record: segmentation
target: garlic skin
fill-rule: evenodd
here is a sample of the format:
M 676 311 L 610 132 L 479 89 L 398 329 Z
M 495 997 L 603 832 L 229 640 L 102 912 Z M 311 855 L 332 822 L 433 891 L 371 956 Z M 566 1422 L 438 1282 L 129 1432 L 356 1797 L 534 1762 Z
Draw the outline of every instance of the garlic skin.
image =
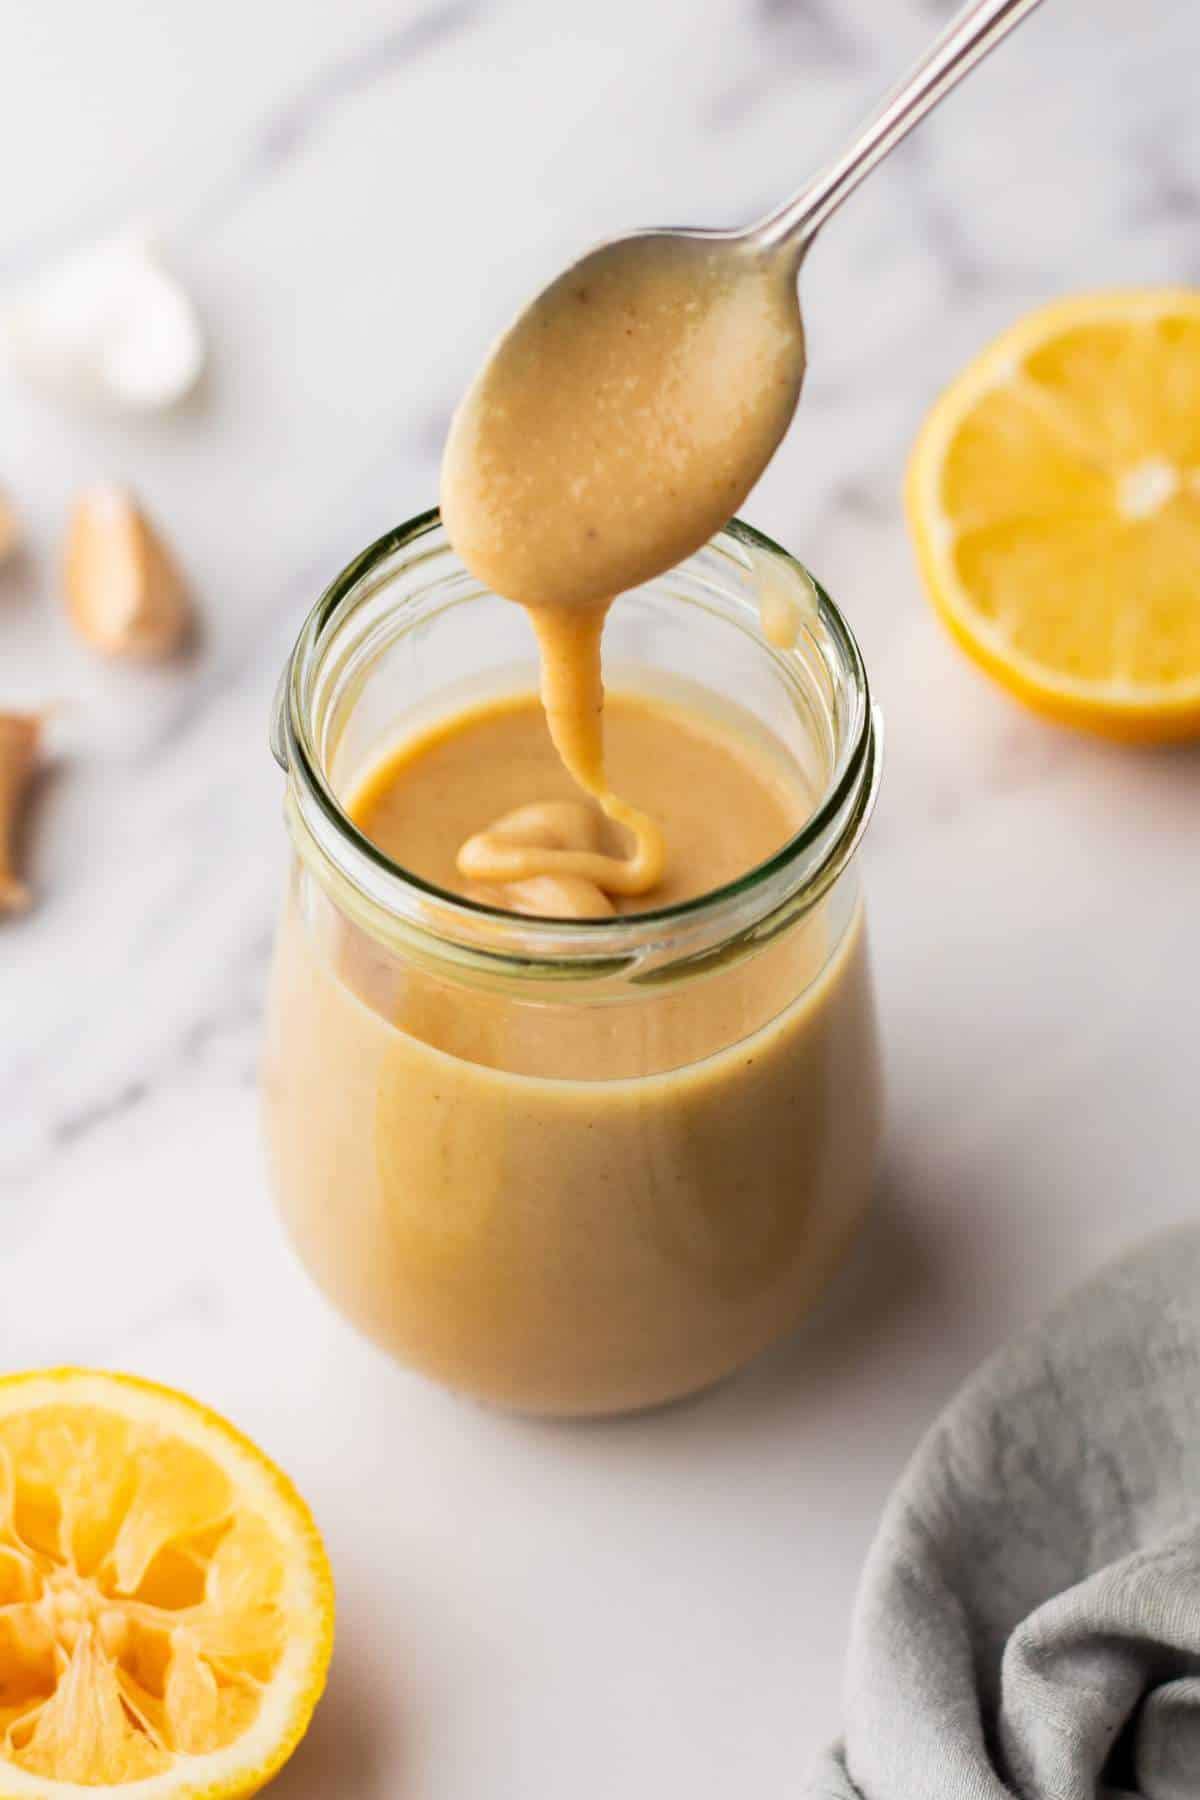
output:
M 164 264 L 150 237 L 141 232 L 128 232 L 74 253 L 42 273 L 0 312 L 0 331 L 16 369 L 34 384 L 77 404 L 114 407 L 125 412 L 152 412 L 176 405 L 195 385 L 205 364 L 206 350 L 203 328 L 194 302 Z
M 26 910 L 32 901 L 29 890 L 14 868 L 17 830 L 21 811 L 37 760 L 41 741 L 43 720 L 39 714 L 0 713 L 0 916 Z
M 171 554 L 129 492 L 116 486 L 98 486 L 83 493 L 75 503 L 68 532 L 64 562 L 64 585 L 70 619 L 78 634 L 93 648 L 108 656 L 150 660 L 163 659 L 181 646 L 191 632 L 192 616 L 185 587 Z

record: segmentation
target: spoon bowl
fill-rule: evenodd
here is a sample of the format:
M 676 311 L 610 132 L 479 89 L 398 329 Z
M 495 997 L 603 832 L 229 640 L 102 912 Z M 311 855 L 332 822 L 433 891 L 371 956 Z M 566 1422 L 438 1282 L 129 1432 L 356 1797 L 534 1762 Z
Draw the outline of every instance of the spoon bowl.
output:
M 599 246 L 562 274 L 531 303 L 497 344 L 456 414 L 446 446 L 442 477 L 443 516 L 456 549 L 476 575 L 495 590 L 528 605 L 593 605 L 652 577 L 695 552 L 736 512 L 787 431 L 800 394 L 806 360 L 792 253 L 734 233 L 646 231 Z

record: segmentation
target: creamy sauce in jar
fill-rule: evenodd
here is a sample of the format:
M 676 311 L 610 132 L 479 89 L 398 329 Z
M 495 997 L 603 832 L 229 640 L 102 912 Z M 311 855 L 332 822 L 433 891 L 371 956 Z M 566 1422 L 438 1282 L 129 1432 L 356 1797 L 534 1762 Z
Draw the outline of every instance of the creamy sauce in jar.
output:
M 269 1016 L 265 1088 L 271 1161 L 281 1206 L 299 1254 L 346 1314 L 399 1357 L 454 1387 L 513 1407 L 564 1414 L 607 1413 L 664 1402 L 721 1378 L 789 1329 L 818 1292 L 859 1225 L 870 1195 L 879 1130 L 879 1069 L 864 934 L 852 870 L 795 917 L 761 914 L 690 956 L 666 920 L 651 969 L 623 957 L 593 985 L 566 956 L 527 973 L 521 954 L 465 960 L 366 929 L 301 858 L 279 941 Z M 540 650 L 541 694 L 488 699 L 382 748 L 370 767 L 348 770 L 338 792 L 351 821 L 411 877 L 512 913 L 609 921 L 710 896 L 739 917 L 749 872 L 767 862 L 801 829 L 816 799 L 793 758 L 759 720 L 729 704 L 670 705 L 631 689 L 604 701 L 600 641 L 613 600 L 700 549 L 738 507 L 786 429 L 803 372 L 803 343 L 790 271 L 702 240 L 648 238 L 577 264 L 517 322 L 457 413 L 443 462 L 442 513 L 454 550 L 483 585 L 527 609 Z M 766 633 L 786 643 L 805 625 L 805 599 L 768 572 L 762 594 Z

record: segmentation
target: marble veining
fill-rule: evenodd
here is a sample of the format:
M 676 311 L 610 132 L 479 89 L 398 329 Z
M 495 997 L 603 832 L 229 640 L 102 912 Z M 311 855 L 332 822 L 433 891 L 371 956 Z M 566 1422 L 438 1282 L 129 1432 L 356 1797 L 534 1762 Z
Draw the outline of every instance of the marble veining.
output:
M 385 31 L 360 48 L 322 66 L 305 88 L 275 113 L 258 135 L 257 152 L 265 171 L 285 160 L 320 127 L 324 115 L 334 106 L 350 102 L 367 88 L 397 73 L 408 75 L 425 53 L 456 35 L 470 22 L 476 11 L 474 5 L 452 2 L 434 6 Z
M 135 218 L 150 220 L 204 310 L 214 350 L 205 387 L 178 416 L 137 425 L 67 414 L 1 376 L 0 480 L 28 521 L 29 552 L 0 574 L 0 704 L 57 704 L 55 761 L 40 782 L 28 839 L 37 910 L 0 933 L 0 1365 L 76 1360 L 128 1366 L 193 1389 L 268 1443 L 314 1501 L 339 1570 L 341 1634 L 330 1697 L 302 1754 L 273 1791 L 296 1800 L 527 1800 L 532 1793 L 783 1793 L 836 1723 L 838 1666 L 854 1579 L 884 1496 L 935 1408 L 981 1355 L 1113 1250 L 1194 1208 L 1196 967 L 1191 922 L 1200 874 L 1196 752 L 1128 753 L 1057 733 L 1013 710 L 945 642 L 919 594 L 899 505 L 904 458 L 924 409 L 964 360 L 1023 308 L 1073 288 L 1200 279 L 1200 113 L 1193 102 L 1200 27 L 1192 0 L 1051 0 L 856 197 L 812 254 L 803 276 L 812 368 L 798 422 L 746 513 L 811 563 L 856 623 L 889 728 L 885 792 L 864 853 L 890 1079 L 890 1134 L 876 1226 L 839 1290 L 797 1341 L 701 1405 L 622 1427 L 575 1430 L 516 1423 L 456 1404 L 388 1365 L 329 1313 L 291 1261 L 269 1209 L 258 1147 L 254 1088 L 262 994 L 285 863 L 280 777 L 265 742 L 270 694 L 298 624 L 323 585 L 368 539 L 432 502 L 445 420 L 486 342 L 528 290 L 594 239 L 641 223 L 739 223 L 765 210 L 812 170 L 952 8 L 943 0 L 615 0 L 602 8 L 539 0 L 186 3 L 12 8 L 0 158 L 10 173 L 0 227 L 0 294 L 51 254 Z M 98 667 L 68 636 L 57 600 L 57 555 L 72 492 L 105 476 L 133 482 L 178 549 L 204 622 L 196 653 L 168 671 Z

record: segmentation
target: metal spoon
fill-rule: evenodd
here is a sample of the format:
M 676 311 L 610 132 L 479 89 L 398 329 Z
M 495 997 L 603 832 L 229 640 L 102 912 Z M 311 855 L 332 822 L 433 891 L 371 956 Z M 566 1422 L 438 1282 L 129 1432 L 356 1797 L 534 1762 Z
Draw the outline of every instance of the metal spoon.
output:
M 930 112 L 937 103 L 1039 4 L 1041 0 L 972 0 L 950 22 L 902 82 L 885 97 L 848 149 L 780 208 L 744 233 L 760 248 L 789 246 L 797 266 L 820 228 L 871 170 Z
M 887 97 L 847 150 L 776 211 L 743 231 L 646 231 L 609 242 L 573 265 L 530 304 L 497 344 L 454 417 L 443 463 L 442 512 L 452 543 L 474 573 L 495 590 L 528 605 L 590 605 L 659 574 L 702 546 L 739 507 L 778 446 L 798 403 L 806 361 L 795 275 L 818 231 L 859 183 L 965 74 L 1037 5 L 1040 0 L 972 0 L 945 29 L 903 83 Z

